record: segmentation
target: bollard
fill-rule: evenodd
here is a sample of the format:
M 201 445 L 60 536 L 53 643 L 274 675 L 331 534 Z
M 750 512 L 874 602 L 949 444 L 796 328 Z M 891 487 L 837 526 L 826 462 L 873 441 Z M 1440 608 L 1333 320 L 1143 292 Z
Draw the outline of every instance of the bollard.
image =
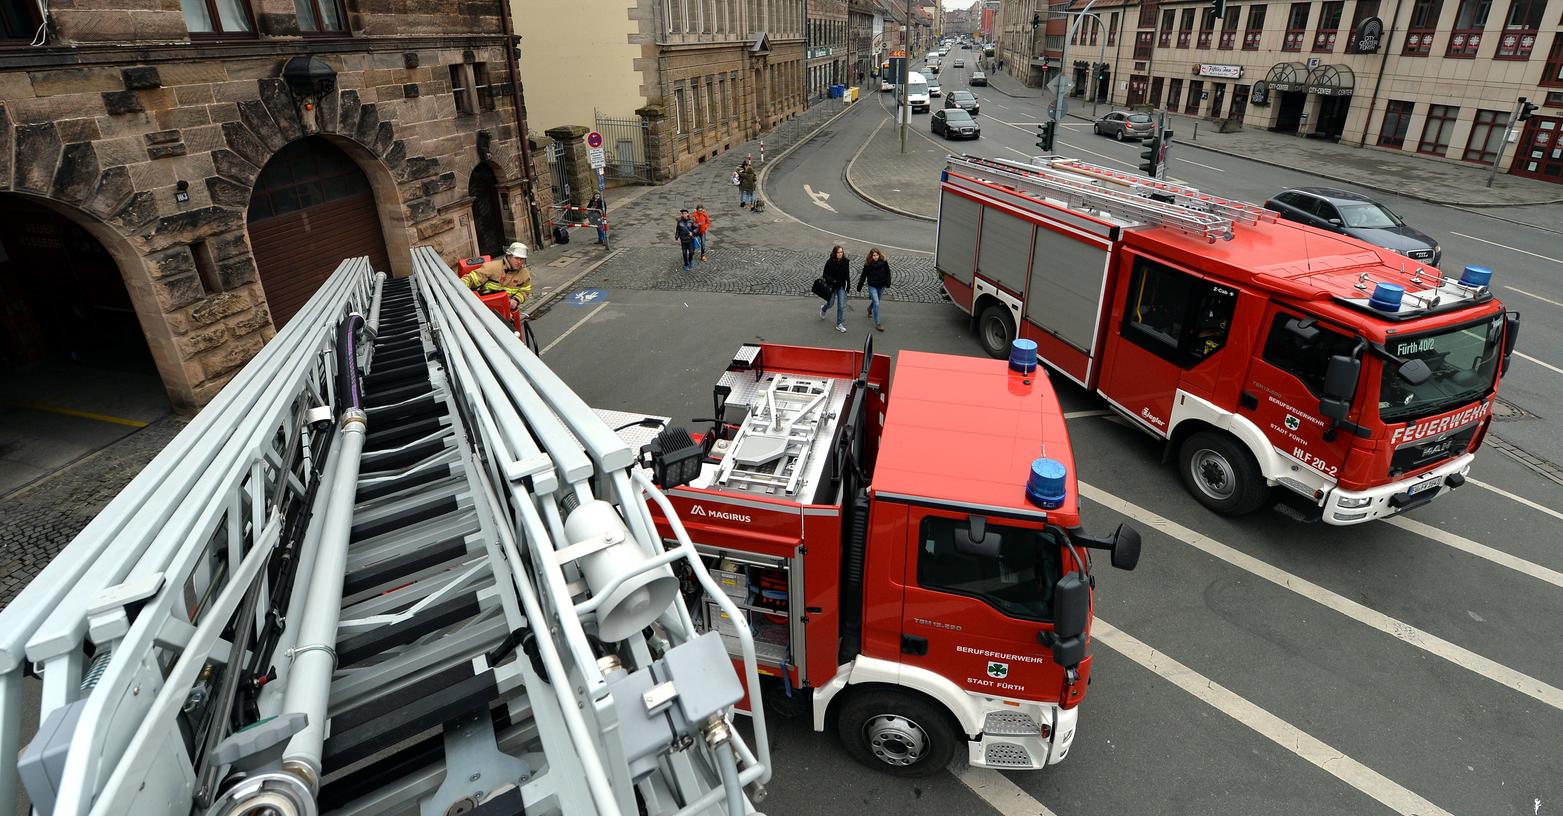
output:
M 1193 126 L 1192 141 L 1197 141 L 1198 122 L 1196 121 Z
M 760 158 L 759 160 L 761 164 L 764 164 L 765 158 L 765 145 L 764 140 L 761 140 L 759 144 Z

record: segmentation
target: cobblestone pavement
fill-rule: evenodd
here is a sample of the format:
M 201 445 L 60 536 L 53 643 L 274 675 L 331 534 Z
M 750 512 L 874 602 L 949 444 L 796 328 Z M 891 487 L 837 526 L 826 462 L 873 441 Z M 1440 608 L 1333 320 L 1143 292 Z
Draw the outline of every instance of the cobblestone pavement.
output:
M 708 262 L 697 264 L 688 274 L 682 271 L 678 249 L 660 248 L 628 248 L 611 259 L 582 281 L 577 288 L 613 288 L 780 295 L 814 298 L 809 286 L 819 276 L 827 250 L 741 249 L 713 251 Z M 892 253 L 886 256 L 891 265 L 894 285 L 886 295 L 887 300 L 930 303 L 943 300 L 932 256 L 897 256 Z M 866 294 L 853 292 L 850 297 L 866 299 Z
M 0 607 L 7 606 L 19 591 L 185 426 L 186 420 L 170 417 L 152 424 L 99 451 L 0 498 Z

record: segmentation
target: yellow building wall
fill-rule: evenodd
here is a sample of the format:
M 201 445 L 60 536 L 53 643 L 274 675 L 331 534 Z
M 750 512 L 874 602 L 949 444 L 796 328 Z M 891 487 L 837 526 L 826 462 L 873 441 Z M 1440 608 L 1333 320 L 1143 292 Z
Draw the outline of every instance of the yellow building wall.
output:
M 510 0 L 517 32 L 522 37 L 520 63 L 529 128 L 536 133 L 561 125 L 595 126 L 595 110 L 609 116 L 634 119 L 634 111 L 647 103 L 642 91 L 643 76 L 634 63 L 642 54 L 641 46 L 630 42 L 640 26 L 632 17 L 638 4 L 633 0 Z

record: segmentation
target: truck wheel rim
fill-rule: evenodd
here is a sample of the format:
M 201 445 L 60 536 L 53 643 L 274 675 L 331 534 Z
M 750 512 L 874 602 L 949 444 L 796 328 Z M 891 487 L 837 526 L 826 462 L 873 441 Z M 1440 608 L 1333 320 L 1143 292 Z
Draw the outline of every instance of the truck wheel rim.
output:
M 1201 449 L 1195 453 L 1190 462 L 1191 475 L 1202 492 L 1213 499 L 1222 500 L 1230 499 L 1236 491 L 1236 475 L 1229 461 L 1219 453 L 1208 449 Z
M 984 337 L 989 347 L 995 349 L 1003 349 L 1007 344 L 1007 328 L 1004 324 L 1002 319 L 995 317 L 984 322 Z
M 922 727 L 904 716 L 885 714 L 871 718 L 864 726 L 864 736 L 872 753 L 879 759 L 889 765 L 901 767 L 911 766 L 920 760 L 927 752 L 929 739 Z

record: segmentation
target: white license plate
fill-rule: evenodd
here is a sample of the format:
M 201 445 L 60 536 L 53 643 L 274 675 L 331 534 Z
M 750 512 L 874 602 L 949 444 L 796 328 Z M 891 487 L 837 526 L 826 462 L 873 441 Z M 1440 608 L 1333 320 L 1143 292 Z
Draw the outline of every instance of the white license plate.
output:
M 1411 487 L 1407 492 L 1408 497 L 1419 495 L 1435 488 L 1440 484 L 1440 480 L 1431 479 Z

